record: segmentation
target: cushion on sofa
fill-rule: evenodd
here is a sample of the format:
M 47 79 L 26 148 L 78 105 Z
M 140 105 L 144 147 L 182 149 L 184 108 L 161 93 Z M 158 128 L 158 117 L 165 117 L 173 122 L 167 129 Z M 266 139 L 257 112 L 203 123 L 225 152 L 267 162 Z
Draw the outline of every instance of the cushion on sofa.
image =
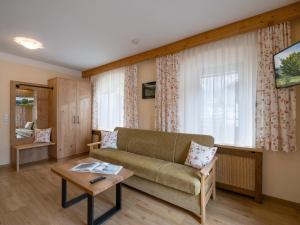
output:
M 112 131 L 114 132 L 106 131 L 101 131 L 101 148 L 108 148 L 117 149 L 117 143 L 118 131 Z
M 120 150 L 116 150 L 112 151 L 109 149 L 95 149 L 90 152 L 91 156 L 99 159 L 105 161 L 112 163 L 121 165 L 133 171 L 136 176 L 170 187 L 190 194 L 197 195 L 200 193 L 200 181 L 197 177 L 195 172 L 196 170 L 190 167 L 183 165 L 153 158 L 141 155 Z
M 192 140 L 187 158 L 185 162 L 185 165 L 190 166 L 197 169 L 201 169 L 210 163 L 214 157 L 215 154 L 217 150 L 217 147 L 210 147 L 198 144 L 193 141 Z
M 174 162 L 181 164 L 184 164 L 188 154 L 191 142 L 192 141 L 193 141 L 199 144 L 212 147 L 214 146 L 214 139 L 212 136 L 206 135 L 189 134 L 185 134 L 179 133 L 178 136 L 176 143 L 174 158 Z
M 161 184 L 168 186 L 181 191 L 195 195 L 198 195 L 200 192 L 200 181 L 199 177 L 197 177 L 195 169 L 188 166 L 183 165 L 175 163 L 170 163 L 161 167 L 159 172 L 157 175 L 157 179 L 156 181 Z

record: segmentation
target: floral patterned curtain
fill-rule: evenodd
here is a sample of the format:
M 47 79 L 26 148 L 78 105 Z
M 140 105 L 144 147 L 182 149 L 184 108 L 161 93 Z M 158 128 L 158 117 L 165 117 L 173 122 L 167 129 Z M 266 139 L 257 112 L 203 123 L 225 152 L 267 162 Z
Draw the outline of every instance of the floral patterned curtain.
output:
M 138 114 L 137 93 L 137 65 L 130 65 L 125 68 L 125 78 L 124 99 L 124 123 L 125 127 L 130 128 L 138 128 Z
M 258 34 L 259 48 L 259 65 L 257 82 L 256 105 L 256 145 L 266 150 L 290 152 L 296 151 L 296 96 L 294 87 L 290 88 L 276 89 L 275 84 L 273 62 L 273 55 L 291 44 L 291 37 L 290 24 L 287 22 L 281 24 L 272 26 L 259 30 Z
M 157 77 L 155 99 L 155 129 L 161 131 L 169 131 L 178 132 L 178 90 L 179 86 L 178 82 L 179 72 L 179 54 L 173 54 L 171 55 L 164 56 L 156 59 Z

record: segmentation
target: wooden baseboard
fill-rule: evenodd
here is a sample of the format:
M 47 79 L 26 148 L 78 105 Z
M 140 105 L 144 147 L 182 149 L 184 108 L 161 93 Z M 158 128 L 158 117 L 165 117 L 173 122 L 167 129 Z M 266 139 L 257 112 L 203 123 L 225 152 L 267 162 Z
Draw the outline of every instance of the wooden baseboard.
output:
M 88 156 L 89 154 L 89 152 L 83 152 L 85 153 L 81 153 L 66 157 L 59 159 L 57 159 L 57 162 L 62 162 L 76 158 L 85 157 L 83 156 Z
M 54 159 L 48 158 L 47 159 L 37 160 L 38 161 L 29 162 L 21 164 L 20 163 L 20 168 L 24 168 L 34 165 L 42 164 L 46 162 L 50 162 L 55 160 Z
M 4 164 L 0 165 L 0 169 L 4 168 L 8 168 L 12 165 L 9 163 L 8 164 Z
M 296 208 L 300 210 L 300 203 L 294 202 L 287 200 L 286 200 L 279 198 L 267 195 L 263 195 L 263 199 L 266 200 L 268 200 L 279 203 L 279 204 L 284 205 L 290 207 Z

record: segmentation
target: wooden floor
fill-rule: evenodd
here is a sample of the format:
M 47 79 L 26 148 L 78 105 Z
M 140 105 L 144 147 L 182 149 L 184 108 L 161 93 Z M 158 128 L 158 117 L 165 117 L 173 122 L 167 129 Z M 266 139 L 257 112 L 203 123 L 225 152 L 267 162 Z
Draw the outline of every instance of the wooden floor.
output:
M 60 188 L 61 180 L 54 174 L 50 172 L 50 168 L 55 162 L 45 162 L 22 168 L 18 174 L 9 168 L 4 168 L 0 169 L 0 225 L 81 225 L 86 224 L 86 200 L 80 203 L 67 209 L 62 209 L 60 205 Z M 208 225 L 300 225 L 300 209 L 290 207 L 276 202 L 272 200 L 267 200 L 262 204 L 258 204 L 249 198 L 222 191 L 217 191 L 217 201 L 210 201 L 208 205 Z M 109 225 L 193 225 L 200 224 L 198 220 L 186 211 L 145 194 L 126 187 L 123 190 L 123 209 L 104 224 Z M 103 213 L 113 205 L 114 199 L 114 190 L 110 190 L 97 198 L 95 202 L 96 210 L 95 215 Z M 76 187 L 70 186 L 69 196 L 74 196 L 82 193 Z

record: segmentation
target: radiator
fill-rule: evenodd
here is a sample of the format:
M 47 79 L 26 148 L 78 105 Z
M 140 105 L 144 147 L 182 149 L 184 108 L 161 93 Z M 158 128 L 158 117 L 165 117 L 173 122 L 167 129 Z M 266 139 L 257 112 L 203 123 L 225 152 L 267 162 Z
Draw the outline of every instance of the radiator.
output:
M 218 188 L 224 189 L 232 191 L 253 197 L 254 197 L 257 202 L 261 202 L 262 194 L 262 151 L 258 149 L 247 148 L 243 148 L 224 146 L 218 146 L 218 153 L 217 151 L 218 160 L 216 166 L 216 179 Z

